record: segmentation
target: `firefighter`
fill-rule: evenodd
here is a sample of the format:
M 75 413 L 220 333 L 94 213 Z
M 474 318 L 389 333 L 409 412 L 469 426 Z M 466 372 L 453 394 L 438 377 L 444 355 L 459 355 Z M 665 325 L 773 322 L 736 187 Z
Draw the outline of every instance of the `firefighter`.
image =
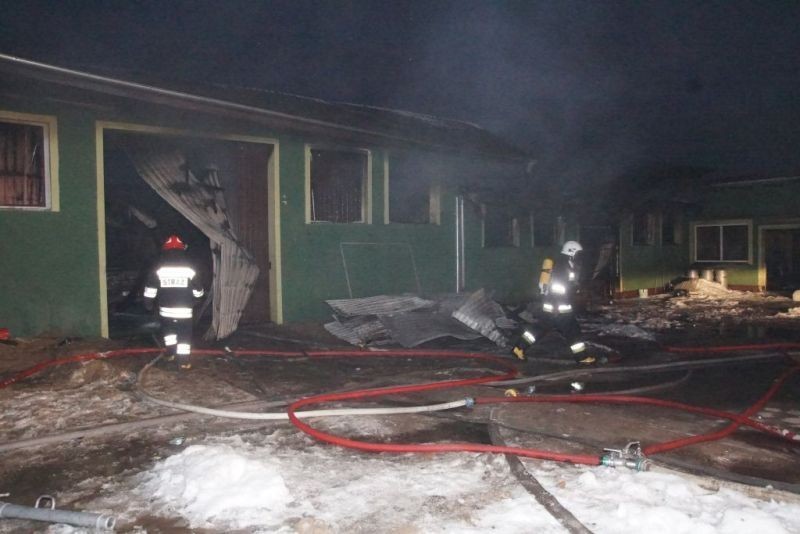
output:
M 526 360 L 525 350 L 549 330 L 556 330 L 566 339 L 572 354 L 579 363 L 593 363 L 595 358 L 584 353 L 586 346 L 581 337 L 581 330 L 576 318 L 573 304 L 574 296 L 577 291 L 580 275 L 577 255 L 583 248 L 577 241 L 567 241 L 563 246 L 560 254 L 556 260 L 546 259 L 543 263 L 539 284 L 539 288 L 542 295 L 542 305 L 539 328 L 525 328 L 512 349 L 513 355 L 522 360 Z
M 177 356 L 180 368 L 186 370 L 191 368 L 190 360 L 193 319 L 193 304 L 204 295 L 204 288 L 200 285 L 197 274 L 185 254 L 187 246 L 177 235 L 172 235 L 163 243 L 161 256 L 157 264 L 149 274 L 144 290 L 145 304 L 148 309 L 152 309 L 154 300 L 158 298 L 158 312 L 160 317 L 164 344 L 171 356 Z

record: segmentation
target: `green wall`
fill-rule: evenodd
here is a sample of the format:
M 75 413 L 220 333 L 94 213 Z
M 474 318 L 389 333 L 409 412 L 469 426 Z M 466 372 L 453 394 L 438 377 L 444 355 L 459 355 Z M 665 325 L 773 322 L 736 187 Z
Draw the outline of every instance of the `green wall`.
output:
M 58 123 L 60 211 L 55 213 L 0 210 L 0 259 L 0 327 L 9 327 L 15 337 L 46 333 L 70 335 L 99 335 L 101 331 L 101 302 L 99 293 L 95 121 L 113 121 L 190 131 L 199 135 L 246 135 L 279 139 L 282 284 L 284 321 L 326 320 L 331 314 L 324 299 L 349 297 L 345 263 L 353 296 L 417 291 L 417 279 L 421 293 L 428 295 L 455 291 L 455 192 L 444 189 L 441 200 L 441 225 L 384 224 L 384 148 L 368 147 L 372 154 L 372 224 L 305 223 L 305 143 L 325 142 L 324 138 L 304 138 L 272 132 L 267 127 L 110 97 L 95 100 L 94 95 L 58 90 L 59 103 L 41 98 L 15 98 L 0 105 L 0 110 L 56 116 Z M 504 300 L 521 300 L 531 294 L 544 252 L 530 247 L 527 225 L 522 225 L 521 247 L 483 249 L 481 242 L 481 222 L 475 213 L 467 213 L 465 228 L 466 281 L 468 290 L 485 287 Z M 70 98 L 85 104 L 62 103 Z
M 35 106 L 18 105 L 11 108 L 7 102 L 0 106 L 2 110 L 47 115 L 57 115 L 60 201 L 60 212 L 25 211 L 4 209 L 0 211 L 0 326 L 9 328 L 15 337 L 39 333 L 88 335 L 100 332 L 96 213 L 96 181 L 93 121 L 85 113 L 47 105 Z
M 620 226 L 619 244 L 620 264 L 620 291 L 626 292 L 642 289 L 660 289 L 673 279 L 686 273 L 689 267 L 688 246 L 688 225 L 684 222 L 681 228 L 681 244 L 661 244 L 660 230 L 657 234 L 656 243 L 652 245 L 632 245 L 632 222 L 628 217 Z
M 762 246 L 760 239 L 760 228 L 764 226 L 790 224 L 800 224 L 800 180 L 782 182 L 753 184 L 746 186 L 711 188 L 707 194 L 702 211 L 693 218 L 693 222 L 703 222 L 729 220 L 752 220 L 752 262 L 747 264 L 737 263 L 719 264 L 726 269 L 729 285 L 759 286 L 759 252 Z
M 332 312 L 324 300 L 349 297 L 348 276 L 353 297 L 391 293 L 416 292 L 418 279 L 420 294 L 429 295 L 454 292 L 456 283 L 455 234 L 455 192 L 446 189 L 442 191 L 440 224 L 384 224 L 384 150 L 374 150 L 372 154 L 372 203 L 373 209 L 372 224 L 305 223 L 304 160 L 304 146 L 301 142 L 281 143 L 281 192 L 286 202 L 282 206 L 282 234 L 284 319 L 288 321 L 326 320 Z M 465 209 L 465 226 L 466 290 L 473 290 L 483 287 L 493 292 L 498 299 L 513 301 L 530 296 L 533 286 L 531 277 L 538 276 L 538 265 L 533 249 L 529 246 L 485 249 L 482 245 L 481 219 L 468 205 Z M 527 233 L 520 241 L 530 243 Z
M 692 214 L 683 217 L 683 243 L 678 245 L 635 246 L 631 244 L 631 222 L 627 219 L 622 222 L 620 231 L 621 283 L 623 292 L 645 288 L 661 288 L 672 279 L 685 274 L 689 268 L 725 268 L 729 285 L 755 287 L 759 285 L 759 272 L 760 230 L 763 226 L 789 224 L 800 224 L 800 181 L 787 181 L 770 184 L 763 183 L 736 187 L 710 187 L 697 196 L 697 205 Z M 699 223 L 732 220 L 752 222 L 752 263 L 724 263 L 692 264 L 694 243 L 693 223 Z
M 304 143 L 297 141 L 281 143 L 282 253 L 284 317 L 285 321 L 320 320 L 330 317 L 331 309 L 323 302 L 327 299 L 349 298 L 348 277 L 353 298 L 384 293 L 417 292 L 417 278 L 421 292 L 427 294 L 453 290 L 455 284 L 454 225 L 450 196 L 444 194 L 442 224 L 384 224 L 384 177 L 383 150 L 372 150 L 372 224 L 356 223 L 339 224 L 333 223 L 305 223 L 305 162 Z

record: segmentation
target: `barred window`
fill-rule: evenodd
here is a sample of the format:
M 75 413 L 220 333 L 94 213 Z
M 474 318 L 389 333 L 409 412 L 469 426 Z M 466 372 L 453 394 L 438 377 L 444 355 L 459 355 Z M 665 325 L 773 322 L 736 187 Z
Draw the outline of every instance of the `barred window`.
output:
M 315 148 L 310 150 L 310 221 L 315 222 L 324 222 L 345 223 L 366 221 L 366 193 L 368 170 L 368 156 L 366 152 Z
M 50 181 L 48 131 L 48 124 L 41 124 L 0 120 L 0 207 L 29 208 L 49 208 Z

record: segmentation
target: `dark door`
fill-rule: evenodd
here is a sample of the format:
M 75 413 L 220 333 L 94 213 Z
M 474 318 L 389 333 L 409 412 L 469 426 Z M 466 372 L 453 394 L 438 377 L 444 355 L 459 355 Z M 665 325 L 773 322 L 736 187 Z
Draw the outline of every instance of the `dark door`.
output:
M 777 229 L 764 231 L 764 245 L 766 270 L 767 274 L 766 289 L 772 291 L 791 291 L 800 287 L 800 229 Z
M 263 144 L 247 143 L 239 143 L 235 152 L 236 156 L 237 192 L 236 226 L 240 240 L 245 247 L 253 256 L 260 270 L 253 292 L 242 316 L 241 324 L 263 323 L 271 321 L 269 285 L 269 246 L 268 229 L 270 214 L 268 208 L 268 177 L 272 146 Z

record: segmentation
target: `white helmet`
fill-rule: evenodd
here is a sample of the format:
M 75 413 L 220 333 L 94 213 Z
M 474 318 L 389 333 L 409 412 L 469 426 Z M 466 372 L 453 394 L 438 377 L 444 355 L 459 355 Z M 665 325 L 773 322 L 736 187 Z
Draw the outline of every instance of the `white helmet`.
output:
M 574 241 L 567 241 L 562 248 L 561 253 L 570 257 L 574 257 L 577 253 L 583 250 L 582 246 L 578 242 Z

